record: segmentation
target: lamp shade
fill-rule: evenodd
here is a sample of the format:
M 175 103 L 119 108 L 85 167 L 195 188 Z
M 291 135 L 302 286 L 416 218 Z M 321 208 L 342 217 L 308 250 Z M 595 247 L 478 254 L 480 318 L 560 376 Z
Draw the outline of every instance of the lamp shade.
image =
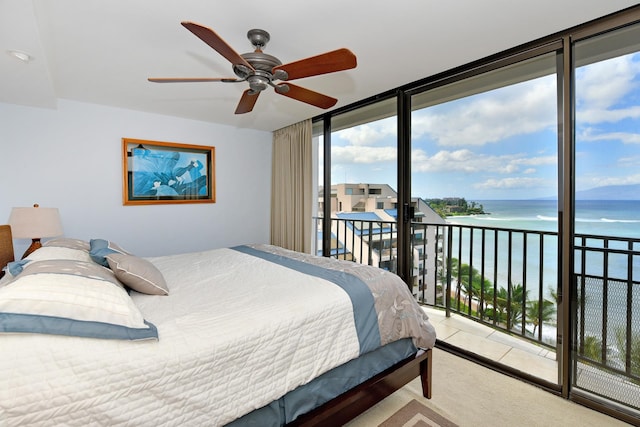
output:
M 14 238 L 24 238 L 37 239 L 58 236 L 63 234 L 63 230 L 58 209 L 56 208 L 47 208 L 39 207 L 37 204 L 32 207 L 13 207 L 8 221 Z

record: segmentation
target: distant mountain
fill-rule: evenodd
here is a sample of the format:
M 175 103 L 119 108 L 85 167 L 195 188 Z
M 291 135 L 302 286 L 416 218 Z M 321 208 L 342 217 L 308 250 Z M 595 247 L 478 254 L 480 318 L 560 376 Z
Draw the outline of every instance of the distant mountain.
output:
M 640 200 L 640 184 L 636 184 L 632 185 L 614 185 L 598 187 L 581 191 L 576 191 L 576 200 Z

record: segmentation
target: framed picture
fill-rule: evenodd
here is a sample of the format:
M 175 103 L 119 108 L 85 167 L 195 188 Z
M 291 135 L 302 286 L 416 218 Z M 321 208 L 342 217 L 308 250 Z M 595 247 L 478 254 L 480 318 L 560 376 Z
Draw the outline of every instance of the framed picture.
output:
M 123 205 L 160 204 L 187 203 L 215 203 L 215 147 L 123 138 L 122 143 L 123 171 Z

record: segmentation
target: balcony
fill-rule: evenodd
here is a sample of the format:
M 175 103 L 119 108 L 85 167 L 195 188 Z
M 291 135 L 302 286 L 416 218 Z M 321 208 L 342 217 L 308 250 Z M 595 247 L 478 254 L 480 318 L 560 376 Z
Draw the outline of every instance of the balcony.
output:
M 447 316 L 445 310 L 430 306 L 423 307 L 435 329 L 439 341 L 460 348 L 478 355 L 487 360 L 501 364 L 526 374 L 527 374 L 555 384 L 558 380 L 558 369 L 555 351 L 505 333 L 489 326 L 481 324 L 465 316 L 454 313 Z
M 413 270 L 410 287 L 419 302 L 423 303 L 437 330 L 441 343 L 499 364 L 517 375 L 559 387 L 557 324 L 559 281 L 558 234 L 553 232 L 447 224 L 412 223 L 411 234 L 421 238 L 412 238 Z M 621 406 L 636 416 L 640 408 L 640 314 L 640 239 L 590 235 L 576 235 L 573 247 L 574 264 L 572 274 L 572 329 L 574 349 L 569 366 L 562 369 L 571 369 L 572 390 L 583 391 L 616 407 Z M 374 265 L 395 272 L 397 250 L 397 227 L 395 223 L 344 220 L 333 218 L 331 224 L 333 241 L 340 242 L 351 255 L 353 261 Z

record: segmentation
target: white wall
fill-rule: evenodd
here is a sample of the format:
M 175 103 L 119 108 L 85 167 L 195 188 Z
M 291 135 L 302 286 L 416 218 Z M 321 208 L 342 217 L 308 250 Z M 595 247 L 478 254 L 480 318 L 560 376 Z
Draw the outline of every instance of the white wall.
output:
M 271 132 L 257 131 L 76 102 L 60 100 L 56 110 L 35 108 L 0 103 L 0 224 L 7 222 L 12 207 L 34 205 L 59 208 L 66 236 L 84 239 L 101 238 L 112 240 L 136 255 L 152 256 L 222 247 L 254 242 L 268 242 L 270 221 Z M 122 170 L 121 141 L 122 137 L 215 146 L 216 204 L 189 204 L 122 206 Z M 19 259 L 31 241 L 14 238 L 15 256 Z

